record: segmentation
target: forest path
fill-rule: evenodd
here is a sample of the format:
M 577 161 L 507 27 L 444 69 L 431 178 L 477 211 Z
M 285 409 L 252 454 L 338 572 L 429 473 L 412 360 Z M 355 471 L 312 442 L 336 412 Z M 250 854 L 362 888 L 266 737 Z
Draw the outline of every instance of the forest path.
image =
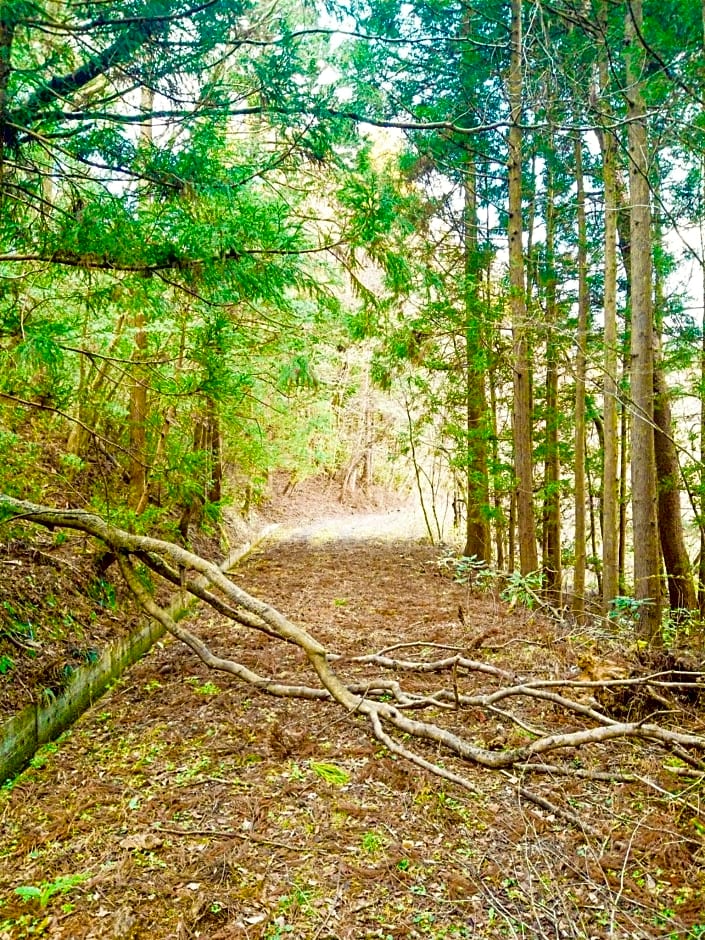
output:
M 330 703 L 272 698 L 205 667 L 183 644 L 162 642 L 85 715 L 59 745 L 46 750 L 30 769 L 0 795 L 0 939 L 13 940 L 37 931 L 57 939 L 260 940 L 395 940 L 399 938 L 594 937 L 669 936 L 647 929 L 670 899 L 654 901 L 623 871 L 615 888 L 594 860 L 602 847 L 518 799 L 516 779 L 467 766 L 462 770 L 479 790 L 475 797 L 391 755 L 369 736 L 365 721 Z M 235 569 L 233 579 L 304 626 L 332 650 L 350 656 L 408 643 L 407 655 L 429 659 L 456 648 L 518 672 L 546 677 L 567 668 L 576 655 L 570 639 L 549 623 L 486 596 L 473 597 L 440 566 L 438 549 L 416 539 L 393 536 L 397 525 L 408 531 L 403 513 L 340 515 L 336 519 L 282 528 Z M 262 674 L 311 685 L 315 677 L 296 650 L 202 610 L 190 625 L 212 648 Z M 550 798 L 578 800 L 586 819 L 602 812 L 604 800 L 591 783 L 545 780 L 531 783 Z M 468 734 L 488 747 L 507 728 L 474 709 L 462 717 Z M 43 889 L 45 907 L 22 900 L 13 890 L 21 885 Z M 341 675 L 363 677 L 366 668 L 339 663 Z M 626 795 L 614 794 L 610 812 L 625 812 Z M 683 859 L 660 860 L 661 870 L 684 869 Z M 418 680 L 433 688 L 449 683 L 449 676 Z M 493 679 L 468 677 L 463 681 L 491 688 Z M 429 759 L 443 758 L 429 747 Z

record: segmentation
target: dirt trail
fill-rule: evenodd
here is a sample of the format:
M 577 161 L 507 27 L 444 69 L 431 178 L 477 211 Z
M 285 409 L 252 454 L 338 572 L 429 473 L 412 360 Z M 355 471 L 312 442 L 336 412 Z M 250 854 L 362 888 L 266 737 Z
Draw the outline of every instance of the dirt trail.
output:
M 55 747 L 46 750 L 31 769 L 0 794 L 0 937 L 106 938 L 359 940 L 363 938 L 640 937 L 684 936 L 702 908 L 702 866 L 658 810 L 641 802 L 636 830 L 621 822 L 632 811 L 629 787 L 611 789 L 608 808 L 614 831 L 631 841 L 609 843 L 616 860 L 604 863 L 605 847 L 520 800 L 514 777 L 464 768 L 482 795 L 473 797 L 392 756 L 371 739 L 362 720 L 331 704 L 273 699 L 203 667 L 183 645 L 167 640 L 143 660 Z M 487 596 L 473 597 L 438 566 L 438 549 L 398 534 L 409 530 L 404 512 L 333 519 L 281 531 L 234 572 L 236 581 L 304 625 L 335 652 L 354 654 L 417 641 L 415 656 L 437 655 L 432 643 L 458 648 L 526 675 L 547 676 L 572 668 L 581 646 L 563 630 Z M 296 651 L 203 611 L 192 626 L 217 650 L 262 673 L 310 683 L 313 676 Z M 568 799 L 587 822 L 604 819 L 606 791 L 597 784 L 559 778 L 530 783 L 553 800 Z M 475 710 L 462 717 L 470 737 L 488 746 L 503 746 L 504 722 Z M 19 885 L 36 889 L 23 897 L 14 892 Z M 542 720 L 558 720 L 550 708 Z
M 426 535 L 426 529 L 421 514 L 412 507 L 384 512 L 358 513 L 325 516 L 302 524 L 284 528 L 280 535 L 283 539 L 291 541 L 306 541 L 316 544 L 326 541 L 345 540 L 362 541 L 374 540 L 397 541 L 423 539 Z

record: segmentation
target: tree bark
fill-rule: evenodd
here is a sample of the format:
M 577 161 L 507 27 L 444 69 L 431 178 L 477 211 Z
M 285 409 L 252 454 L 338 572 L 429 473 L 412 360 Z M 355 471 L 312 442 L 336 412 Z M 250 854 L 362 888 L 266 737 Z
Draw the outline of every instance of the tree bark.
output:
M 538 559 L 533 499 L 533 479 L 530 371 L 528 344 L 525 271 L 522 232 L 522 131 L 520 126 L 522 115 L 522 0 L 511 0 L 511 60 L 508 84 L 510 115 L 510 126 L 508 136 L 508 204 L 509 271 L 513 345 L 513 427 L 517 521 L 519 548 L 520 570 L 523 575 L 538 569 Z
M 685 544 L 680 496 L 680 467 L 677 453 L 672 436 L 672 420 L 668 390 L 662 368 L 657 366 L 654 373 L 654 387 L 655 453 L 658 482 L 658 512 L 659 532 L 667 580 L 670 607 L 672 611 L 697 610 L 697 602 L 690 561 Z
M 544 501 L 544 543 L 543 566 L 546 597 L 552 605 L 560 606 L 562 593 L 560 486 L 559 427 L 558 396 L 558 340 L 556 331 L 557 319 L 555 254 L 555 182 L 553 170 L 550 166 L 547 170 L 546 205 L 546 256 L 545 305 L 546 349 Z M 549 147 L 553 148 L 552 134 Z
M 652 283 L 651 206 L 648 176 L 649 164 L 646 108 L 641 83 L 643 72 L 643 56 L 638 34 L 642 26 L 642 0 L 632 0 L 626 15 L 625 34 L 626 41 L 628 140 L 630 191 L 630 236 L 632 316 L 631 379 L 633 409 L 631 474 L 635 597 L 640 604 L 638 629 L 643 640 L 652 645 L 661 643 L 661 607 L 660 556 L 657 511 L 657 484 L 654 436 L 654 347 Z
M 582 141 L 578 133 L 574 140 L 575 175 L 577 188 L 578 256 L 578 316 L 576 362 L 575 439 L 575 544 L 573 612 L 579 623 L 584 614 L 586 558 L 586 476 L 585 471 L 586 449 L 585 402 L 586 382 L 586 354 L 589 301 L 587 274 L 587 233 L 582 153 Z
M 489 497 L 486 433 L 487 405 L 484 378 L 485 368 L 478 284 L 478 257 L 476 171 L 472 156 L 466 160 L 463 221 L 464 237 L 465 378 L 466 430 L 467 435 L 466 470 L 466 539 L 463 555 L 490 563 L 491 559 L 490 533 L 488 519 Z
M 618 525 L 619 498 L 618 487 L 618 395 L 617 274 L 617 225 L 618 199 L 616 157 L 616 141 L 610 130 L 603 128 L 601 133 L 602 167 L 604 194 L 604 289 L 603 307 L 604 327 L 603 425 L 604 429 L 602 523 L 602 609 L 604 617 L 609 613 L 612 600 L 619 595 Z M 609 88 L 609 76 L 607 50 L 603 47 L 600 54 L 600 89 L 605 97 Z M 606 23 L 606 10 L 603 6 L 602 20 Z
M 132 314 L 131 323 L 134 344 L 132 358 L 130 398 L 129 405 L 129 448 L 131 456 L 129 472 L 130 504 L 138 516 L 146 508 L 148 496 L 147 481 L 147 443 L 146 430 L 148 409 L 147 376 L 144 367 L 139 364 L 145 357 L 147 345 L 146 319 L 142 303 L 138 302 Z M 143 144 L 147 145 L 152 142 L 153 130 L 150 116 L 154 100 L 154 91 L 144 86 L 141 91 L 141 108 L 146 117 L 145 122 L 140 129 L 140 138 Z

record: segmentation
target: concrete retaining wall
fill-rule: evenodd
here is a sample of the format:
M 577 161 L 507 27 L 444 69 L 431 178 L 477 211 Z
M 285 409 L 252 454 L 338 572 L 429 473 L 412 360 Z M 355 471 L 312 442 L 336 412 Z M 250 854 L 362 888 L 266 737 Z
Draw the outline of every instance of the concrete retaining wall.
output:
M 165 632 L 160 624 L 149 621 L 127 637 L 115 641 L 109 645 L 95 662 L 77 667 L 62 692 L 46 701 L 29 705 L 0 726 L 0 784 L 15 776 L 27 766 L 38 749 L 56 738 L 74 723 L 77 718 L 92 705 L 123 672 L 141 658 Z M 251 542 L 232 552 L 220 566 L 221 570 L 229 571 L 278 526 L 268 526 Z M 178 598 L 168 609 L 174 619 L 180 620 L 197 605 L 196 599 L 192 598 L 185 606 Z M 206 584 L 205 579 L 200 578 L 201 583 Z

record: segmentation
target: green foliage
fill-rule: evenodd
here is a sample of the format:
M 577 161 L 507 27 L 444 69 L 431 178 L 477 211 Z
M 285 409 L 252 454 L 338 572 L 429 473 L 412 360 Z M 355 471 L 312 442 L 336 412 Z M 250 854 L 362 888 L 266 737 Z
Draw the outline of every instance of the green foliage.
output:
M 348 784 L 350 780 L 350 776 L 348 772 L 338 766 L 328 763 L 311 761 L 309 766 L 314 774 L 328 783 L 338 786 L 344 786 Z
M 88 587 L 88 596 L 100 606 L 113 611 L 118 603 L 114 586 L 104 578 L 97 578 L 90 583 Z
M 52 882 L 42 882 L 38 885 L 26 885 L 15 888 L 14 893 L 28 903 L 35 903 L 42 909 L 46 908 L 51 898 L 58 894 L 63 895 L 67 894 L 90 877 L 87 873 L 77 873 L 72 875 L 60 876 Z
M 0 221 L 0 254 L 29 260 L 0 262 L 0 391 L 23 404 L 55 414 L 49 435 L 56 458 L 51 464 L 78 488 L 92 490 L 94 507 L 122 526 L 143 532 L 175 508 L 198 507 L 197 518 L 212 518 L 221 480 L 248 478 L 248 492 L 260 493 L 273 469 L 295 467 L 300 476 L 331 466 L 342 452 L 336 437 L 336 419 L 326 399 L 325 363 L 340 342 L 346 313 L 339 299 L 340 270 L 317 253 L 322 242 L 345 240 L 382 258 L 393 291 L 406 279 L 405 260 L 388 235 L 399 226 L 400 194 L 391 176 L 377 175 L 365 158 L 349 191 L 348 163 L 355 160 L 351 124 L 328 113 L 326 121 L 310 119 L 313 112 L 335 102 L 335 82 L 319 82 L 327 41 L 319 35 L 294 33 L 313 12 L 277 10 L 275 18 L 258 10 L 249 48 L 230 42 L 254 9 L 248 1 L 212 4 L 202 11 L 180 0 L 168 0 L 169 17 L 151 17 L 149 5 L 126 17 L 124 6 L 103 3 L 97 20 L 92 6 L 60 9 L 50 40 L 29 5 L 13 4 L 16 21 L 6 109 L 16 124 L 47 135 L 40 148 L 32 135 L 17 141 L 18 159 L 2 178 L 13 194 Z M 30 498 L 41 447 L 33 449 L 21 411 L 1 419 L 0 446 L 9 457 L 0 476 L 2 490 Z M 135 388 L 146 386 L 148 404 L 141 458 L 148 478 L 147 510 L 124 487 L 135 445 L 131 425 Z M 151 136 L 131 125 L 150 122 L 129 96 L 135 83 L 162 95 Z M 335 223 L 318 226 L 308 192 L 327 192 Z M 268 113 L 268 118 L 234 132 L 237 109 Z M 218 443 L 194 433 L 208 424 Z M 344 213 L 334 204 L 338 189 L 346 200 Z M 79 423 L 65 424 L 63 412 Z
M 628 596 L 620 596 L 611 599 L 608 616 L 614 623 L 621 627 L 635 628 L 639 621 L 640 613 L 643 607 L 651 602 L 650 599 L 638 599 Z
M 6 675 L 13 669 L 15 664 L 13 659 L 5 654 L 0 655 L 0 676 Z
M 524 575 L 517 571 L 512 572 L 508 577 L 506 585 L 503 589 L 500 596 L 509 603 L 510 607 L 514 607 L 518 604 L 531 610 L 541 604 L 540 592 L 543 584 L 544 574 L 540 569 Z

